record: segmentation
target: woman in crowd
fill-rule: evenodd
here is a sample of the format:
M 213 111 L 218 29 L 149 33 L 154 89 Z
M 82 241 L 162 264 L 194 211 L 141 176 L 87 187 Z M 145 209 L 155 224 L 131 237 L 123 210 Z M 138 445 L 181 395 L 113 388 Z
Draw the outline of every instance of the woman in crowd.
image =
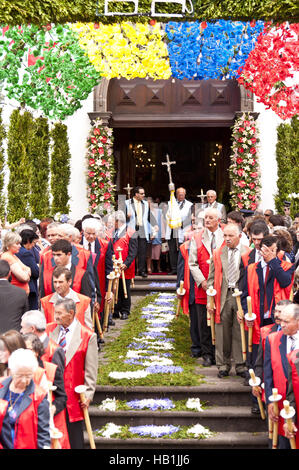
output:
M 19 331 L 13 330 L 9 330 L 0 336 L 0 383 L 11 374 L 8 367 L 8 360 L 11 354 L 16 350 L 21 348 L 23 349 L 27 348 L 23 337 Z
M 24 289 L 28 296 L 30 291 L 29 284 L 31 273 L 31 269 L 22 262 L 16 255 L 19 251 L 21 247 L 21 243 L 22 239 L 20 235 L 14 232 L 7 232 L 4 236 L 2 240 L 2 250 L 1 259 L 5 260 L 9 263 L 11 272 L 11 283 L 15 285 Z
M 36 358 L 32 351 L 25 349 L 18 349 L 12 353 L 8 360 L 8 365 L 11 376 L 4 380 L 0 386 L 0 446 L 5 449 L 39 449 L 50 448 L 50 435 L 49 422 L 50 418 L 49 403 L 47 399 L 47 393 L 33 382 L 33 377 L 38 365 Z

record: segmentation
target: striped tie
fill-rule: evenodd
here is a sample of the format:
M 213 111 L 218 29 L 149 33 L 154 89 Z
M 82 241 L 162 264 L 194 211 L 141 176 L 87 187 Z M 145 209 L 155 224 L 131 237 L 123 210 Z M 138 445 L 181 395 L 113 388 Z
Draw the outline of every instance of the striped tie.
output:
M 61 335 L 59 343 L 59 346 L 63 348 L 65 352 L 66 348 L 66 333 L 70 330 L 67 328 L 61 327 Z
M 290 351 L 291 351 L 295 350 L 296 346 L 296 339 L 292 336 L 290 336 L 291 342 L 291 346 Z
M 237 279 L 237 271 L 236 267 L 235 254 L 237 250 L 238 249 L 231 249 L 229 250 L 228 269 L 228 284 L 233 287 L 236 285 Z

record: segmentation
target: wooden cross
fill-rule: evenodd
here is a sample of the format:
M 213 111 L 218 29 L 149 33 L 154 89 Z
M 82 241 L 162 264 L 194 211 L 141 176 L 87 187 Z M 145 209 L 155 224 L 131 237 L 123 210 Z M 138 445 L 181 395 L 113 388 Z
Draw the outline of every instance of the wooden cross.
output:
M 169 156 L 170 155 L 166 154 L 166 158 L 167 160 L 166 162 L 162 162 L 162 165 L 166 165 L 167 166 L 167 170 L 169 174 L 169 178 L 170 184 L 173 184 L 171 172 L 171 166 L 172 164 L 176 164 L 176 162 L 175 161 L 171 161 L 169 160 Z
M 204 194 L 203 193 L 203 189 L 201 189 L 201 194 L 196 196 L 199 197 L 201 200 L 201 204 L 204 205 L 204 198 L 208 195 Z
M 127 191 L 128 197 L 129 200 L 130 198 L 130 193 L 133 188 L 131 186 L 130 188 L 129 182 L 125 188 L 122 188 Z

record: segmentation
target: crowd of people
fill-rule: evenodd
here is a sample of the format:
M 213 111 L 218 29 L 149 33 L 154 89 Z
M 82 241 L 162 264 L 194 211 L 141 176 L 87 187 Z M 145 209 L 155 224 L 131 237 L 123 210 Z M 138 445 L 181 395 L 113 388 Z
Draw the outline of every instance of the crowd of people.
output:
M 207 191 L 206 203 L 194 204 L 186 199 L 185 188 L 175 190 L 182 223 L 178 229 L 170 229 L 167 223 L 170 208 L 169 203 L 158 207 L 139 185 L 122 208 L 106 216 L 85 214 L 80 220 L 56 221 L 50 217 L 39 221 L 22 219 L 14 224 L 2 227 L 0 261 L 0 449 L 46 448 L 83 449 L 84 409 L 88 409 L 95 393 L 98 370 L 98 352 L 103 343 L 103 330 L 115 325 L 115 319 L 127 320 L 130 315 L 132 279 L 139 275 L 144 278 L 163 269 L 162 254 L 167 252 L 167 271 L 176 276 L 178 287 L 183 280 L 185 293 L 180 299 L 184 312 L 190 319 L 191 355 L 203 358 L 203 366 L 216 366 L 220 379 L 230 374 L 233 364 L 236 373 L 249 383 L 249 369 L 254 369 L 265 382 L 264 394 L 269 416 L 276 419 L 268 396 L 275 386 L 284 397 L 291 391 L 291 402 L 295 407 L 298 396 L 297 356 L 290 352 L 299 349 L 298 272 L 299 250 L 299 214 L 292 220 L 289 214 L 278 215 L 269 210 L 259 213 L 226 212 L 224 205 L 218 202 L 216 191 Z M 252 351 L 247 350 L 245 360 L 241 342 L 240 325 L 248 309 L 249 297 L 256 320 L 246 322 L 246 331 L 253 327 Z M 215 339 L 208 323 L 209 317 L 215 317 Z M 257 397 L 252 395 L 252 412 L 259 412 Z M 288 444 L 282 424 L 280 446 Z M 75 389 L 81 385 L 85 386 L 84 398 Z M 236 288 L 240 292 L 241 312 L 236 300 Z M 287 340 L 283 351 L 279 342 L 285 336 Z M 295 339 L 295 347 L 289 345 L 289 336 Z M 208 295 L 211 289 L 216 295 Z

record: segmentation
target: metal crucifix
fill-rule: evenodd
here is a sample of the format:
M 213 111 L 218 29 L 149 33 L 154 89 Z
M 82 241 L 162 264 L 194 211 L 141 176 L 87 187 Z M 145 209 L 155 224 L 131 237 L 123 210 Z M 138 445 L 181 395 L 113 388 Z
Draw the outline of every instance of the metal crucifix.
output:
M 167 166 L 167 170 L 169 175 L 169 190 L 172 191 L 170 190 L 174 189 L 174 185 L 172 180 L 171 167 L 172 164 L 176 164 L 176 162 L 175 161 L 171 161 L 169 160 L 169 156 L 170 155 L 166 154 L 166 162 L 162 162 L 162 165 L 166 165 Z

